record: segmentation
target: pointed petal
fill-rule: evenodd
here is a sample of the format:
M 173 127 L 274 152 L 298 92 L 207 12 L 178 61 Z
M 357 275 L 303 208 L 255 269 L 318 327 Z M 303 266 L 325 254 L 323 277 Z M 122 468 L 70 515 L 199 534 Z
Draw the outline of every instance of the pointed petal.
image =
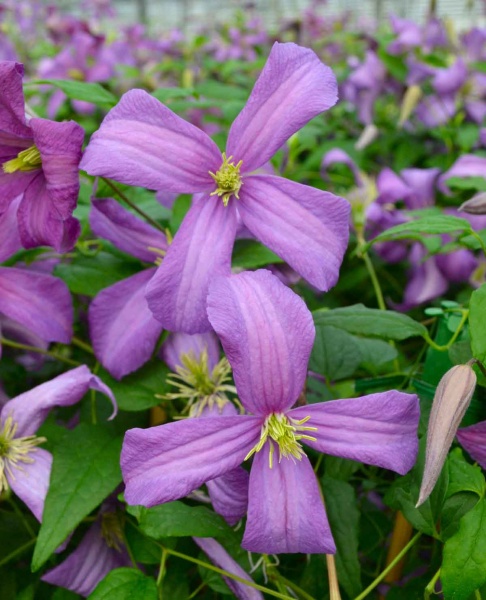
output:
M 165 328 L 173 332 L 202 333 L 211 329 L 206 312 L 206 299 L 210 283 L 217 275 L 230 275 L 231 256 L 236 230 L 236 211 L 234 201 L 225 206 L 220 200 L 206 196 L 194 201 L 168 250 L 163 262 L 147 287 L 147 298 L 150 309 Z
M 309 431 L 308 435 L 315 437 L 316 441 L 303 440 L 305 444 L 321 452 L 366 463 L 393 470 L 401 474 L 408 472 L 415 462 L 418 449 L 417 429 L 419 418 L 419 403 L 416 395 L 395 391 L 390 391 L 357 398 L 339 400 L 303 406 L 289 412 L 288 416 L 298 420 L 310 416 L 306 426 L 317 427 L 317 431 Z
M 113 376 L 118 379 L 137 369 L 150 359 L 158 339 L 162 331 L 162 327 L 149 310 L 145 296 L 146 285 L 157 269 L 153 268 L 140 272 L 101 291 L 90 305 L 89 312 L 90 333 L 96 357 Z
M 486 469 L 486 420 L 471 426 L 457 430 L 457 438 L 462 447 L 480 464 L 483 469 Z
M 91 389 L 101 392 L 112 402 L 114 409 L 111 419 L 115 416 L 117 409 L 114 397 L 110 389 L 96 376 L 91 373 L 87 366 L 83 365 L 57 376 L 51 380 L 33 388 L 11 400 L 5 405 L 0 413 L 0 420 L 11 416 L 18 426 L 16 436 L 21 437 L 33 435 L 44 421 L 51 409 L 57 406 L 70 406 L 80 401 L 87 391 Z
M 56 341 L 69 344 L 72 336 L 72 329 L 73 313 L 71 296 L 64 282 L 53 276 L 24 269 L 0 267 L 0 312 L 31 330 L 45 341 Z
M 304 455 L 300 461 L 283 458 L 281 462 L 275 459 L 272 468 L 269 467 L 269 444 L 267 443 L 254 459 L 250 475 L 248 519 L 241 547 L 253 552 L 269 554 L 290 553 L 335 553 L 336 550 L 314 472 L 308 458 Z
M 208 299 L 208 315 L 211 323 L 219 337 L 232 368 L 240 400 L 249 412 L 266 416 L 271 412 L 279 412 L 288 408 L 295 402 L 303 388 L 307 372 L 307 365 L 315 334 L 312 317 L 303 300 L 283 284 L 267 270 L 254 271 L 216 280 L 211 287 Z
M 258 441 L 260 434 L 261 419 L 256 417 L 242 416 L 229 417 L 222 416 L 213 418 L 188 419 L 147 429 L 132 429 L 126 432 L 121 455 L 121 467 L 126 487 L 125 498 L 129 504 L 140 504 L 144 506 L 152 506 L 184 497 L 207 481 L 224 474 L 240 465 L 250 450 Z
M 32 136 L 30 129 L 26 124 L 25 117 L 25 108 L 22 81 L 24 70 L 23 65 L 19 63 L 8 61 L 2 61 L 0 64 L 0 131 L 21 137 L 28 138 Z
M 181 357 L 186 354 L 193 352 L 198 359 L 204 350 L 208 352 L 208 367 L 211 372 L 219 360 L 220 354 L 220 348 L 217 336 L 212 331 L 201 334 L 170 333 L 164 342 L 161 348 L 160 356 L 166 363 L 172 371 L 176 371 L 178 366 L 182 366 Z
M 56 567 L 48 571 L 41 577 L 42 581 L 65 588 L 86 598 L 101 580 L 111 571 L 117 568 L 132 565 L 126 551 L 119 551 L 108 546 L 102 535 L 101 525 L 96 521 L 90 528 L 76 549 L 61 563 Z
M 146 223 L 121 206 L 118 202 L 111 198 L 93 199 L 89 218 L 91 228 L 94 234 L 109 241 L 122 251 L 134 256 L 145 262 L 152 262 L 161 255 L 150 248 L 165 251 L 168 246 L 165 234 Z
M 17 220 L 17 213 L 22 196 L 20 195 L 12 201 L 6 211 L 0 215 L 0 263 L 5 261 L 22 247 L 19 234 Z
M 207 555 L 213 564 L 222 569 L 239 577 L 251 582 L 253 581 L 247 573 L 243 569 L 226 551 L 217 541 L 211 538 L 200 538 L 194 537 L 193 540 Z M 223 577 L 228 586 L 238 600 L 265 600 L 260 591 L 253 588 L 228 577 Z
M 7 478 L 9 485 L 15 494 L 27 505 L 39 522 L 41 523 L 45 499 L 49 485 L 52 460 L 52 454 L 41 448 L 37 448 L 28 455 L 34 461 L 31 463 L 21 463 L 21 468 L 12 468 L 12 474 L 7 474 Z
M 229 133 L 227 147 L 227 156 L 231 155 L 238 161 L 243 159 L 242 172 L 248 173 L 265 164 L 288 138 L 300 129 L 310 120 L 337 102 L 337 85 L 335 77 L 331 69 L 322 63 L 312 50 L 289 43 L 283 44 L 276 42 L 273 46 L 265 66 L 260 75 L 245 106 L 234 122 Z
M 215 511 L 219 514 L 223 516 L 230 526 L 234 525 L 246 514 L 248 503 L 248 494 L 249 476 L 246 470 L 241 467 L 237 467 L 224 475 L 207 482 L 206 485 Z
M 244 223 L 256 237 L 282 258 L 305 279 L 320 290 L 328 290 L 336 283 L 343 258 L 348 243 L 350 206 L 347 201 L 330 193 L 319 190 L 276 176 L 252 176 L 245 179 L 241 190 L 238 211 Z
M 123 183 L 172 192 L 189 193 L 206 191 L 214 188 L 214 182 L 208 172 L 217 172 L 222 162 L 221 155 L 215 143 L 202 131 L 179 117 L 169 109 L 144 91 L 136 89 L 124 94 L 117 106 L 110 111 L 103 121 L 99 130 L 93 135 L 84 155 L 80 166 L 90 174 L 112 178 Z
M 405 200 L 411 192 L 411 190 L 401 178 L 390 169 L 387 167 L 380 171 L 376 181 L 377 189 L 379 195 L 376 201 L 380 204 L 394 203 L 399 200 Z

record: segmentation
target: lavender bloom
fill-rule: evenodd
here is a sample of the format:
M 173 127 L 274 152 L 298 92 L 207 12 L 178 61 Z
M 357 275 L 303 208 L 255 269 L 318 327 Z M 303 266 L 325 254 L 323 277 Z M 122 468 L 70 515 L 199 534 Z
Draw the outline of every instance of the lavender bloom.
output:
M 64 252 L 72 248 L 79 234 L 80 228 L 78 221 L 71 216 L 76 205 L 79 188 L 78 167 L 84 135 L 83 129 L 73 121 L 58 123 L 39 118 L 26 120 L 22 87 L 23 65 L 11 62 L 2 62 L 0 66 L 0 148 L 2 167 L 0 173 L 0 215 L 4 214 L 15 199 L 22 196 L 17 213 L 20 238 L 24 247 L 30 248 L 42 245 L 53 246 L 58 252 Z
M 335 284 L 348 238 L 348 205 L 342 198 L 275 176 L 252 174 L 255 170 L 264 165 L 289 137 L 314 117 L 336 103 L 336 81 L 330 69 L 321 63 L 313 51 L 290 44 L 275 44 L 246 105 L 230 129 L 226 153 L 221 154 L 214 142 L 202 131 L 181 119 L 158 101 L 141 90 L 129 91 L 107 116 L 87 148 L 81 166 L 91 174 L 106 176 L 131 185 L 141 185 L 152 189 L 183 193 L 205 192 L 202 197 L 195 199 L 172 243 L 161 266 L 147 288 L 148 303 L 155 316 L 167 330 L 197 333 L 211 330 L 206 313 L 206 295 L 213 276 L 229 274 L 238 214 L 251 233 L 279 255 L 302 276 L 318 289 L 327 290 Z
M 291 410 L 304 385 L 309 357 L 315 334 L 312 317 L 303 301 L 268 272 L 260 271 L 219 278 L 212 284 L 208 298 L 208 314 L 211 323 L 220 338 L 233 370 L 235 382 L 242 404 L 252 415 L 224 416 L 175 422 L 146 430 L 132 429 L 126 433 L 121 458 L 121 466 L 126 486 L 125 497 L 128 503 L 151 506 L 183 497 L 204 483 L 226 473 L 254 455 L 250 476 L 248 519 L 242 546 L 248 550 L 263 553 L 301 552 L 308 553 L 334 553 L 335 547 L 313 470 L 300 442 L 304 442 L 315 450 L 356 460 L 406 473 L 414 463 L 417 451 L 418 400 L 416 396 L 395 391 L 304 406 Z
M 109 388 L 97 377 L 91 374 L 87 367 L 83 365 L 65 373 L 22 394 L 4 404 L 0 412 L 0 493 L 10 487 L 29 508 L 37 519 L 41 521 L 49 482 L 53 455 L 37 446 L 46 440 L 34 435 L 54 406 L 69 406 L 78 402 L 90 388 L 107 395 L 114 407 L 112 418 L 116 415 L 116 402 Z
M 480 464 L 482 468 L 486 469 L 486 420 L 468 427 L 459 429 L 456 434 L 459 442 L 474 459 L 476 461 Z

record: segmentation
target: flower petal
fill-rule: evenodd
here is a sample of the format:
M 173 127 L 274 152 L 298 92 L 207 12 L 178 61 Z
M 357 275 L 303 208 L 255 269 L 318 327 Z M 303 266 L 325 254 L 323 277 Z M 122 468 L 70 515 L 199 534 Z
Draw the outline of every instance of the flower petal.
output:
M 336 550 L 314 472 L 308 458 L 304 455 L 300 461 L 283 458 L 280 462 L 275 459 L 272 468 L 269 467 L 269 444 L 267 443 L 254 459 L 250 475 L 248 518 L 242 543 L 242 547 L 249 551 L 267 554 L 292 553 L 335 553 Z
M 147 301 L 154 315 L 166 329 L 176 332 L 201 333 L 211 329 L 206 312 L 206 299 L 211 280 L 218 275 L 229 275 L 231 266 L 231 256 L 236 230 L 236 211 L 234 201 L 225 207 L 221 200 L 204 196 L 194 201 L 168 250 L 163 262 L 147 287 Z
M 331 69 L 322 63 L 312 50 L 290 43 L 283 44 L 276 42 L 244 108 L 235 120 L 229 132 L 227 147 L 227 156 L 231 155 L 238 161 L 243 159 L 242 172 L 248 173 L 265 164 L 287 139 L 313 118 L 336 103 L 337 99 L 337 86 L 336 79 Z
M 437 186 L 443 194 L 450 195 L 451 193 L 449 188 L 447 185 L 447 180 L 454 177 L 466 178 L 467 177 L 484 177 L 484 173 L 486 172 L 486 157 L 469 154 L 466 154 L 459 157 L 449 170 L 439 177 Z
M 237 467 L 223 475 L 212 480 L 205 482 L 215 511 L 219 514 L 223 516 L 230 526 L 234 525 L 246 514 L 248 503 L 248 494 L 249 476 L 246 470 L 241 467 Z
M 221 416 L 213 418 L 188 419 L 147 429 L 132 429 L 126 432 L 121 455 L 121 467 L 126 487 L 125 498 L 129 504 L 140 504 L 144 506 L 152 506 L 184 497 L 207 481 L 224 474 L 240 465 L 250 450 L 258 441 L 260 434 L 261 419 L 255 417 L 241 416 L 230 417 Z
M 5 404 L 0 413 L 0 419 L 3 420 L 10 415 L 18 426 L 16 436 L 21 437 L 33 435 L 44 421 L 51 409 L 57 406 L 69 406 L 78 402 L 90 388 L 104 394 L 112 402 L 114 409 L 111 418 L 116 415 L 117 409 L 114 397 L 110 389 L 96 376 L 91 373 L 87 366 L 83 365 L 57 376 L 53 379 L 35 387 L 11 400 Z
M 69 344 L 72 336 L 73 309 L 71 296 L 64 282 L 53 276 L 24 269 L 0 267 L 0 312 L 31 330 L 45 341 L 56 341 Z
M 456 434 L 459 442 L 468 453 L 486 470 L 486 421 L 481 422 L 468 427 L 459 429 Z
M 308 361 L 315 334 L 312 317 L 303 300 L 283 284 L 267 270 L 260 270 L 255 272 L 246 272 L 217 280 L 212 284 L 208 298 L 208 315 L 211 323 L 219 337 L 232 368 L 240 400 L 249 412 L 266 416 L 272 412 L 279 412 L 288 408 L 296 401 L 305 383 Z
M 165 251 L 168 246 L 165 234 L 146 223 L 121 206 L 118 202 L 111 198 L 93 199 L 89 219 L 91 228 L 94 234 L 108 240 L 121 250 L 146 262 L 152 262 L 162 255 L 149 248 Z
M 419 418 L 419 403 L 416 395 L 395 391 L 390 391 L 357 398 L 339 400 L 303 406 L 289 412 L 288 416 L 298 420 L 310 416 L 306 426 L 317 427 L 317 431 L 309 431 L 309 435 L 315 437 L 316 441 L 305 440 L 305 444 L 321 452 L 370 464 L 393 470 L 401 474 L 408 472 L 415 462 L 418 449 L 417 429 Z
M 118 379 L 137 369 L 150 359 L 158 339 L 162 331 L 162 327 L 149 310 L 145 296 L 146 285 L 157 269 L 153 268 L 140 272 L 101 291 L 90 305 L 89 312 L 90 333 L 96 357 L 109 372 Z
M 177 367 L 182 366 L 181 357 L 186 354 L 193 352 L 198 360 L 204 350 L 208 352 L 208 367 L 210 372 L 215 367 L 219 360 L 220 354 L 220 348 L 217 336 L 212 331 L 206 333 L 200 334 L 170 333 L 162 345 L 159 355 L 166 363 L 172 371 L 176 371 Z
M 22 83 L 24 71 L 23 65 L 19 63 L 8 61 L 2 61 L 0 64 L 0 130 L 3 132 L 26 138 L 32 137 L 30 129 L 26 124 L 25 115 L 25 107 Z
M 145 187 L 156 190 L 185 193 L 206 191 L 214 188 L 214 181 L 208 173 L 219 169 L 222 161 L 221 154 L 216 145 L 204 132 L 179 117 L 168 108 L 144 91 L 136 89 L 124 94 L 117 106 L 110 111 L 103 121 L 99 130 L 93 135 L 84 155 L 80 166 L 90 174 L 109 177 L 126 184 Z
M 21 467 L 13 468 L 11 474 L 7 473 L 8 484 L 17 496 L 27 505 L 39 522 L 41 522 L 43 513 L 45 499 L 49 485 L 52 460 L 52 454 L 41 448 L 35 448 L 35 450 L 29 453 L 29 457 L 33 459 L 33 463 L 21 463 Z
M 22 196 L 20 195 L 12 201 L 5 212 L 0 215 L 0 263 L 6 260 L 22 247 L 19 235 L 17 220 L 17 213 Z
M 288 264 L 310 283 L 321 290 L 328 290 L 336 283 L 343 258 L 348 243 L 350 206 L 347 201 L 330 193 L 313 188 L 280 177 L 259 175 L 246 178 L 240 193 L 238 211 L 244 223 L 256 237 L 285 260 Z

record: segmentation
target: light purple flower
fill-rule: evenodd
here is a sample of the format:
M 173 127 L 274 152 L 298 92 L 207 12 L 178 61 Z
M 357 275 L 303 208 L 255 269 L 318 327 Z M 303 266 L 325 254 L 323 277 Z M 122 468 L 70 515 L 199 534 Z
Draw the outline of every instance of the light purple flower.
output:
M 356 398 L 303 406 L 291 410 L 305 383 L 308 361 L 315 334 L 312 317 L 303 301 L 268 272 L 262 271 L 219 278 L 212 284 L 208 298 L 208 314 L 211 323 L 220 338 L 231 365 L 240 400 L 247 411 L 254 414 L 179 421 L 146 430 L 133 429 L 126 432 L 121 459 L 127 503 L 151 506 L 183 497 L 204 483 L 227 473 L 254 454 L 250 477 L 248 519 L 242 546 L 246 549 L 261 553 L 301 552 L 308 553 L 334 552 L 335 548 L 313 469 L 300 443 L 304 442 L 315 450 L 407 473 L 414 463 L 417 451 L 418 400 L 417 396 L 394 391 Z
M 486 421 L 482 421 L 474 425 L 464 428 L 459 429 L 457 432 L 457 438 L 462 447 L 480 464 L 482 468 L 486 469 Z
M 238 214 L 252 234 L 278 254 L 317 289 L 326 290 L 335 285 L 348 238 L 348 203 L 332 194 L 275 176 L 254 174 L 255 170 L 264 165 L 289 137 L 313 118 L 336 103 L 336 82 L 331 70 L 320 62 L 313 51 L 290 44 L 275 44 L 245 107 L 230 128 L 226 151 L 222 156 L 215 143 L 203 132 L 180 118 L 141 89 L 128 92 L 107 116 L 87 148 L 81 166 L 91 174 L 109 177 L 127 184 L 180 193 L 203 193 L 192 205 L 173 241 L 161 266 L 147 288 L 147 299 L 154 314 L 167 330 L 197 333 L 211 330 L 206 313 L 206 298 L 210 281 L 216 276 L 229 274 Z
M 41 521 L 49 483 L 52 460 L 52 455 L 47 451 L 37 446 L 46 440 L 35 435 L 52 408 L 56 406 L 69 406 L 78 402 L 90 388 L 106 395 L 112 403 L 114 408 L 112 418 L 116 415 L 116 403 L 111 391 L 99 378 L 92 374 L 87 367 L 83 365 L 23 393 L 4 404 L 0 412 L 0 493 L 9 487 L 29 508 L 37 519 Z
M 79 222 L 71 215 L 76 206 L 79 189 L 78 168 L 84 136 L 84 130 L 74 121 L 59 123 L 39 118 L 26 119 L 22 87 L 23 65 L 12 62 L 1 62 L 0 68 L 0 161 L 3 167 L 0 171 L 0 215 L 4 214 L 12 203 L 21 195 L 17 216 L 21 242 L 26 249 L 42 245 L 53 246 L 58 252 L 64 252 L 72 248 L 80 232 Z

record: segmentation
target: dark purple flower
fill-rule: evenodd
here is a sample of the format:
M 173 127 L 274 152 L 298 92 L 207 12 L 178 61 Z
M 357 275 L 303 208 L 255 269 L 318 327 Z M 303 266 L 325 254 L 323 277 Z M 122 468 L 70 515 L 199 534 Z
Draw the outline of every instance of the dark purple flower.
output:
M 315 333 L 312 317 L 303 301 L 266 270 L 219 278 L 212 284 L 208 298 L 208 314 L 211 323 L 220 338 L 231 365 L 240 400 L 250 415 L 224 416 L 179 421 L 146 430 L 133 429 L 126 432 L 121 459 L 127 503 L 151 506 L 183 497 L 204 483 L 227 473 L 254 455 L 250 476 L 248 519 L 242 546 L 246 549 L 261 553 L 301 552 L 308 553 L 335 552 L 335 547 L 313 470 L 301 444 L 305 443 L 315 450 L 364 462 L 406 473 L 414 464 L 418 447 L 416 433 L 419 415 L 417 396 L 394 391 L 356 398 L 303 406 L 291 410 L 305 383 L 308 361 Z
M 205 193 L 194 201 L 173 241 L 161 266 L 147 288 L 149 307 L 167 330 L 199 333 L 211 329 L 206 313 L 206 297 L 210 282 L 215 276 L 229 274 L 238 214 L 251 233 L 278 254 L 315 287 L 324 291 L 335 285 L 348 238 L 348 204 L 340 197 L 275 176 L 254 174 L 255 170 L 264 165 L 289 137 L 314 117 L 336 103 L 336 82 L 331 70 L 320 62 L 312 51 L 292 44 L 276 43 L 246 105 L 230 129 L 226 153 L 221 154 L 214 142 L 202 131 L 181 119 L 166 107 L 140 89 L 128 92 L 104 120 L 99 131 L 94 134 L 83 158 L 82 167 L 92 174 L 106 176 L 131 185 L 142 185 L 152 189 L 183 193 Z

